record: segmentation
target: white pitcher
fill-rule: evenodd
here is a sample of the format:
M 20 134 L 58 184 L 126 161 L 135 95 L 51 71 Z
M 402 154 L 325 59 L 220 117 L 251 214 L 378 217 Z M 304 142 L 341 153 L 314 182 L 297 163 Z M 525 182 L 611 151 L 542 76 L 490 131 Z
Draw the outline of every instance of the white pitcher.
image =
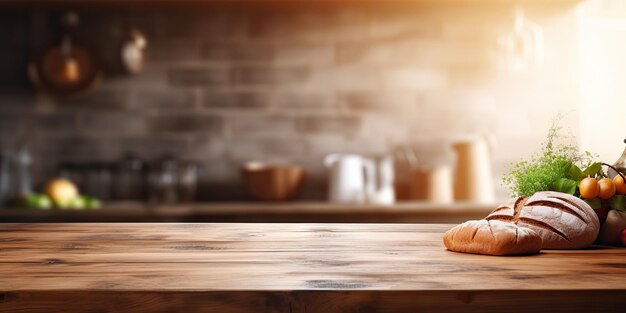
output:
M 373 203 L 384 204 L 393 203 L 395 199 L 393 188 L 393 168 L 391 158 L 387 157 L 381 159 L 377 162 L 359 155 L 349 154 L 331 154 L 326 157 L 324 161 L 325 165 L 330 169 L 329 178 L 329 199 L 331 202 L 348 203 Z

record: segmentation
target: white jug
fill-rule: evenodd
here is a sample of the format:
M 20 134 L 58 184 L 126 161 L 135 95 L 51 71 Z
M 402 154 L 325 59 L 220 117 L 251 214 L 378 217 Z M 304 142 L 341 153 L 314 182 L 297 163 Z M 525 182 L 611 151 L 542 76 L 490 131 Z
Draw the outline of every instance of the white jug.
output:
M 368 191 L 368 202 L 378 204 L 393 204 L 395 201 L 394 174 L 393 158 L 389 156 L 384 156 L 384 157 L 376 159 L 373 162 L 375 169 L 374 176 L 370 185 L 372 186 L 370 191 Z
M 329 199 L 331 202 L 348 203 L 363 203 L 367 202 L 371 203 L 386 204 L 393 203 L 395 199 L 393 187 L 393 167 L 391 158 L 387 157 L 383 158 L 377 162 L 373 160 L 358 155 L 348 154 L 331 154 L 326 157 L 324 161 L 325 165 L 330 169 L 329 180 Z

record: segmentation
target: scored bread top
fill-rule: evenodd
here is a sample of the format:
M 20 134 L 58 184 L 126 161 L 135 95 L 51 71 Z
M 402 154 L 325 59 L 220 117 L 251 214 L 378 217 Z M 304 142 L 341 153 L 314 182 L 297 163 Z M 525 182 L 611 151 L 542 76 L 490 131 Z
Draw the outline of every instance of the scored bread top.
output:
M 597 236 L 600 226 L 599 219 L 591 207 L 581 199 L 565 193 L 548 191 L 537 193 L 530 197 L 521 197 L 514 199 L 497 208 L 485 218 L 489 221 L 497 220 L 531 228 L 543 238 L 543 248 L 552 249 L 572 249 L 583 248 L 591 245 Z
M 444 245 L 451 251 L 476 254 L 499 255 L 521 255 L 538 253 L 542 246 L 542 239 L 536 232 L 528 228 L 519 226 L 512 223 L 500 221 L 476 220 L 478 221 L 468 221 L 456 226 L 447 232 L 444 236 Z

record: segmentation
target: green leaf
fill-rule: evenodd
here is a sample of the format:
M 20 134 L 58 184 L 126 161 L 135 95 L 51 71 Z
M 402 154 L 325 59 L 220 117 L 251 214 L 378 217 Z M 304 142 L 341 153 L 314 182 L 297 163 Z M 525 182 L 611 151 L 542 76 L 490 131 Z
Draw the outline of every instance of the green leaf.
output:
M 600 209 L 602 205 L 601 200 L 597 198 L 593 199 L 587 200 L 583 200 L 588 204 L 589 204 L 592 209 L 597 210 L 595 209 Z
M 611 198 L 608 201 L 610 208 L 620 211 L 626 211 L 626 197 L 623 195 L 616 195 Z
M 567 178 L 577 181 L 579 181 L 584 178 L 582 170 L 577 166 L 575 164 L 571 164 L 567 172 Z
M 598 162 L 595 162 L 588 166 L 582 173 L 583 177 L 594 176 L 603 174 L 602 173 L 602 164 Z
M 555 183 L 553 187 L 553 190 L 559 192 L 565 193 L 573 195 L 576 192 L 577 182 L 571 179 L 565 178 L 559 178 Z

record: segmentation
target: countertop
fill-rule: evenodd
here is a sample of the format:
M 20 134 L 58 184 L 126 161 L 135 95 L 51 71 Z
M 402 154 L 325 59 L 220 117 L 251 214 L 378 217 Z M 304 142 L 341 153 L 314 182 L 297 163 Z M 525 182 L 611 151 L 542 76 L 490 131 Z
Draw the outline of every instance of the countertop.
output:
M 626 306 L 626 249 L 598 247 L 586 250 L 544 251 L 539 255 L 519 257 L 500 257 L 452 253 L 443 247 L 442 236 L 452 225 L 426 224 L 242 224 L 136 223 L 14 224 L 0 224 L 0 311 L 73 312 L 192 312 L 456 312 L 468 311 L 487 312 L 517 311 L 534 312 L 619 312 Z
M 151 205 L 139 202 L 112 202 L 97 210 L 38 210 L 18 208 L 8 208 L 0 209 L 0 221 L 9 222 L 313 222 L 336 223 L 340 222 L 361 223 L 383 222 L 388 223 L 455 223 L 470 219 L 480 219 L 497 207 L 497 203 L 487 204 L 464 202 L 445 204 L 426 202 L 401 202 L 391 205 L 357 204 L 340 204 L 325 202 L 227 202 L 217 203 L 213 202 L 169 205 Z

